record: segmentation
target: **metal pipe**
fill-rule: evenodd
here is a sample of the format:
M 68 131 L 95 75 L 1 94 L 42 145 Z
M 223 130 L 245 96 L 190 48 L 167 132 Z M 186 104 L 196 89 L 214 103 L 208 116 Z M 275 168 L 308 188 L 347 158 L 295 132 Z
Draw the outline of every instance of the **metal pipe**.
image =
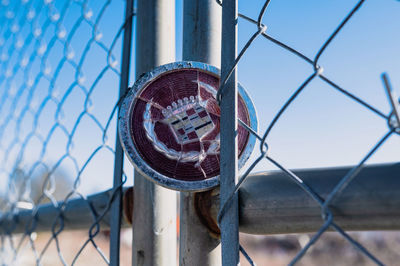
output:
M 320 206 L 296 184 L 291 181 L 282 171 L 273 171 L 254 174 L 248 177 L 239 190 L 239 226 L 240 232 L 252 234 L 279 234 L 316 232 L 323 223 Z M 331 206 L 334 217 L 334 221 L 346 231 L 393 230 L 400 230 L 400 163 L 366 166 L 340 196 L 333 201 Z M 90 196 L 86 199 L 80 198 L 73 199 L 67 202 L 63 209 L 63 222 L 64 230 L 73 230 L 86 229 L 93 225 L 96 218 L 93 213 L 100 215 L 106 211 L 112 195 L 112 189 Z M 1 227 L 5 233 L 22 233 L 32 231 L 39 232 L 50 231 L 60 210 L 50 203 L 39 206 L 36 216 L 35 226 L 32 226 L 32 210 L 22 210 L 15 214 L 2 214 L 0 221 Z M 294 171 L 300 178 L 318 192 L 324 198 L 352 167 L 309 169 Z M 202 223 L 209 228 L 211 233 L 218 239 L 220 231 L 216 222 L 220 202 L 218 189 L 194 194 L 195 209 Z M 130 227 L 133 199 L 132 188 L 124 188 L 123 206 L 124 212 L 123 227 Z M 110 225 L 111 214 L 107 211 L 99 223 L 102 229 L 107 229 Z
M 240 232 L 252 234 L 281 234 L 315 232 L 325 223 L 321 216 L 321 207 L 296 184 L 289 179 L 282 171 L 276 172 L 266 172 L 250 175 L 239 190 L 239 212 Z M 400 230 L 400 163 L 395 164 L 384 164 L 365 167 L 343 192 L 340 196 L 333 201 L 331 205 L 334 221 L 343 229 L 347 231 L 390 230 Z M 342 167 L 340 168 L 312 169 L 294 171 L 300 178 L 324 198 L 328 195 L 335 186 L 352 167 Z M 198 209 L 203 222 L 208 226 L 215 229 L 217 216 L 215 211 L 219 206 L 219 198 L 213 194 L 198 193 L 196 203 L 204 207 Z
M 134 189 L 135 200 L 134 202 L 133 231 L 132 254 L 132 265 L 176 265 L 176 195 L 177 193 L 156 185 L 144 178 L 135 170 Z M 157 66 L 167 63 L 175 61 L 175 1 L 171 0 L 138 0 L 137 9 L 136 63 L 136 76 L 139 76 Z
M 113 188 L 117 190 L 111 205 L 111 214 L 110 251 L 110 265 L 115 266 L 119 265 L 120 257 L 120 229 L 121 223 L 122 201 L 122 181 L 123 167 L 124 153 L 120 142 L 119 141 L 119 134 L 117 129 L 115 152 L 114 169 L 114 175 Z M 122 97 L 126 92 L 128 88 L 130 68 L 132 30 L 133 0 L 126 0 L 124 30 L 122 55 L 121 74 L 119 92 L 119 97 Z
M 183 60 L 204 62 L 205 63 L 213 65 L 219 68 L 221 60 L 221 8 L 215 0 L 185 0 L 183 7 Z
M 98 223 L 102 229 L 109 229 L 112 214 L 107 210 L 109 210 L 112 194 L 111 188 L 110 190 L 93 195 L 86 198 L 77 198 L 69 200 L 64 205 L 60 204 L 62 207 L 62 218 L 63 216 L 62 224 L 58 218 L 61 214 L 60 209 L 56 207 L 51 203 L 40 205 L 35 214 L 30 210 L 20 210 L 17 214 L 9 213 L 3 214 L 0 220 L 1 227 L 5 233 L 14 233 L 12 234 L 31 232 L 38 232 L 51 231 L 53 226 L 56 224 L 63 226 L 63 230 L 72 230 L 87 229 L 94 225 L 97 218 L 104 213 L 103 219 L 99 219 Z M 133 196 L 131 192 L 132 188 L 124 188 L 124 202 L 133 201 Z M 126 219 L 122 219 L 122 226 L 128 226 L 130 217 L 126 217 Z
M 220 178 L 221 202 L 224 203 L 229 199 L 231 194 L 234 190 L 238 179 L 238 163 L 237 159 L 238 155 L 237 134 L 237 69 L 235 68 L 229 78 L 228 76 L 234 64 L 237 53 L 237 21 L 238 15 L 237 4 L 237 0 L 227 0 L 222 2 L 222 44 L 224 48 L 221 51 L 221 83 L 226 79 L 226 83 L 220 85 L 222 90 L 220 103 L 221 113 L 221 137 L 220 160 Z M 227 206 L 226 210 L 221 217 L 220 226 L 221 230 L 222 256 L 222 266 L 235 266 L 239 264 L 239 233 L 238 198 L 236 193 L 231 199 Z
M 221 9 L 215 0 L 185 0 L 183 8 L 183 60 L 204 62 L 218 67 L 220 66 L 221 36 Z M 220 240 L 214 236 L 212 236 L 208 230 L 201 222 L 196 214 L 194 206 L 194 193 L 180 192 L 180 230 L 179 265 L 183 266 L 186 265 L 220 265 L 221 259 Z

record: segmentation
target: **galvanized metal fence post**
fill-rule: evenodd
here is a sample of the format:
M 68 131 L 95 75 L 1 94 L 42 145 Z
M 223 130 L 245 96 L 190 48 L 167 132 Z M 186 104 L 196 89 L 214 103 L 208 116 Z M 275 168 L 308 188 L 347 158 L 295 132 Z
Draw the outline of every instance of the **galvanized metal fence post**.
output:
M 120 233 L 122 210 L 122 183 L 123 167 L 124 153 L 121 145 L 119 141 L 118 129 L 117 131 L 115 151 L 114 174 L 114 179 L 113 188 L 116 190 L 111 207 L 110 236 L 110 265 L 114 266 L 119 265 L 120 255 Z M 128 87 L 130 68 L 132 29 L 132 20 L 134 1 L 132 0 L 126 0 L 125 19 L 124 25 L 123 46 L 122 56 L 121 73 L 119 93 L 120 98 L 124 95 Z
M 149 181 L 135 171 L 134 190 L 133 240 L 132 253 L 132 265 L 176 265 L 176 192 L 161 187 Z M 137 6 L 136 67 L 136 75 L 138 76 L 150 70 L 155 67 L 175 60 L 175 1 L 171 0 L 139 0 Z
M 237 165 L 238 149 L 236 136 L 238 127 L 237 120 L 237 74 L 236 67 L 228 78 L 235 61 L 237 52 L 237 21 L 238 15 L 237 4 L 237 0 L 225 0 L 222 4 L 222 43 L 224 48 L 221 51 L 221 97 L 220 101 L 221 115 L 221 141 L 220 164 L 220 189 L 221 207 L 229 198 L 231 193 L 234 191 L 238 176 L 238 163 Z M 239 265 L 239 233 L 238 198 L 237 193 L 228 204 L 225 212 L 222 214 L 220 224 L 221 232 L 222 254 L 222 265 Z M 222 82 L 226 79 L 225 84 Z
M 183 12 L 183 60 L 197 61 L 207 63 L 219 67 L 220 63 L 221 39 L 221 9 L 215 0 L 185 0 Z M 180 255 L 179 257 L 180 265 L 220 265 L 221 259 L 220 240 L 211 236 L 208 230 L 200 221 L 194 209 L 194 193 L 181 192 L 180 197 Z

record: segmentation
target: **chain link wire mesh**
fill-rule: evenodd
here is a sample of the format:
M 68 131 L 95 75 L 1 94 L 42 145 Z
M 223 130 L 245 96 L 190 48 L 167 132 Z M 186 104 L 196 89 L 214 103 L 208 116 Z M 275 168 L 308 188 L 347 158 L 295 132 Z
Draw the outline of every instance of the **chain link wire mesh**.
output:
M 116 112 L 118 104 L 118 91 L 121 75 L 119 62 L 122 51 L 122 34 L 124 27 L 125 1 L 111 1 L 67 0 L 63 1 L 41 0 L 23 0 L 13 1 L 3 0 L 0 4 L 0 167 L 1 192 L 0 215 L 1 224 L 0 259 L 1 265 L 53 264 L 72 265 L 80 261 L 86 251 L 92 248 L 91 263 L 96 263 L 98 259 L 108 265 L 108 252 L 97 244 L 96 239 L 102 229 L 100 223 L 110 208 L 115 189 L 110 192 L 110 197 L 102 213 L 98 213 L 87 198 L 87 194 L 112 186 L 115 149 L 116 127 Z M 85 201 L 92 220 L 84 241 L 72 241 L 72 245 L 68 247 L 60 243 L 64 230 L 66 204 L 74 199 L 81 199 Z M 47 240 L 39 245 L 36 240 L 38 236 L 35 232 L 41 219 L 38 210 L 44 204 L 49 204 L 57 210 L 51 221 L 51 230 Z M 23 233 L 15 231 L 18 220 L 18 213 L 28 209 L 30 216 Z
M 54 2 L 50 0 L 38 1 L 12 1 L 2 0 L 0 11 L 0 127 L 0 185 L 7 188 L 1 192 L 1 220 L 12 221 L 1 224 L 0 259 L 2 265 L 20 264 L 20 255 L 28 250 L 37 265 L 41 265 L 49 254 L 51 245 L 55 245 L 58 261 L 61 265 L 75 264 L 89 246 L 94 247 L 99 258 L 108 265 L 107 255 L 95 241 L 101 229 L 100 222 L 106 213 L 97 213 L 87 201 L 93 220 L 86 239 L 79 247 L 72 258 L 66 259 L 59 239 L 64 231 L 65 207 L 68 201 L 75 198 L 87 199 L 86 187 L 97 182 L 92 176 L 103 170 L 112 172 L 113 165 L 99 166 L 97 158 L 104 156 L 113 164 L 116 112 L 118 104 L 118 87 L 120 76 L 118 60 L 121 56 L 121 33 L 123 29 L 123 1 L 115 6 L 115 1 L 103 1 L 73 0 Z M 319 64 L 320 58 L 331 44 L 367 1 L 358 1 L 312 58 L 268 34 L 268 25 L 263 25 L 263 18 L 268 15 L 269 0 L 262 7 L 256 20 L 241 13 L 240 18 L 256 26 L 254 33 L 240 52 L 232 68 L 231 73 L 257 38 L 264 38 L 313 67 L 313 71 L 286 101 L 272 120 L 263 135 L 259 135 L 242 123 L 260 142 L 260 154 L 246 170 L 236 186 L 235 193 L 260 162 L 267 160 L 281 170 L 320 205 L 322 226 L 319 230 L 292 260 L 291 264 L 297 263 L 321 237 L 329 229 L 333 229 L 373 262 L 382 265 L 379 260 L 338 225 L 330 209 L 333 201 L 359 173 L 365 164 L 392 135 L 400 134 L 399 101 L 394 95 L 387 75 L 382 76 L 384 87 L 387 91 L 392 109 L 390 115 L 385 113 L 339 85 L 325 74 Z M 388 131 L 370 147 L 369 151 L 350 172 L 346 174 L 327 197 L 323 198 L 298 176 L 269 154 L 268 135 L 279 123 L 282 116 L 313 81 L 318 79 L 388 123 Z M 45 203 L 53 205 L 59 211 L 52 222 L 51 233 L 44 246 L 39 248 L 35 240 L 36 236 L 35 230 L 40 219 L 37 215 L 38 207 Z M 14 234 L 17 215 L 21 210 L 31 210 L 30 221 L 22 234 Z M 111 23 L 107 14 L 120 11 L 120 19 Z M 64 171 L 71 177 L 71 182 L 62 188 Z M 243 247 L 239 248 L 250 263 L 254 263 Z M 224 215 L 224 207 L 218 217 L 218 221 Z M 110 200 L 104 210 L 110 209 Z M 91 169 L 93 165 L 101 170 Z
M 267 0 L 260 9 L 258 17 L 254 19 L 239 12 L 239 18 L 255 26 L 254 32 L 240 51 L 226 78 L 221 83 L 217 97 L 219 101 L 226 90 L 225 84 L 243 57 L 259 38 L 264 38 L 283 49 L 288 53 L 292 54 L 312 67 L 313 71 L 290 96 L 275 115 L 262 135 L 250 129 L 247 125 L 239 120 L 239 124 L 245 128 L 259 140 L 259 156 L 253 160 L 251 164 L 240 178 L 234 190 L 226 201 L 222 203 L 222 207 L 218 217 L 218 223 L 220 223 L 228 208 L 232 199 L 249 175 L 261 162 L 266 160 L 277 168 L 284 172 L 286 176 L 303 189 L 321 208 L 321 218 L 322 224 L 320 228 L 301 249 L 289 264 L 292 265 L 298 263 L 305 256 L 312 246 L 316 244 L 324 233 L 329 229 L 334 230 L 365 256 L 374 264 L 383 265 L 381 261 L 373 254 L 346 232 L 335 222 L 335 218 L 331 210 L 335 198 L 339 197 L 341 193 L 357 176 L 371 157 L 378 151 L 389 138 L 400 133 L 400 123 L 399 114 L 400 99 L 394 95 L 394 90 L 391 86 L 387 74 L 382 74 L 383 87 L 382 92 L 386 91 L 392 111 L 386 114 L 340 85 L 328 76 L 324 74 L 324 70 L 320 63 L 321 56 L 328 52 L 328 48 L 341 32 L 352 20 L 363 7 L 365 0 L 358 1 L 355 5 L 346 15 L 316 52 L 314 57 L 310 58 L 306 54 L 275 38 L 268 33 L 268 25 L 263 24 L 263 18 L 268 16 L 268 8 L 271 1 Z M 268 139 L 272 130 L 279 125 L 281 118 L 299 97 L 309 86 L 314 80 L 319 80 L 328 85 L 330 89 L 337 91 L 365 109 L 387 122 L 388 128 L 386 133 L 372 145 L 369 150 L 356 166 L 349 171 L 326 197 L 322 197 L 318 192 L 313 189 L 313 184 L 308 184 L 302 180 L 302 177 L 297 175 L 271 155 Z M 239 250 L 251 265 L 256 264 L 240 244 Z M 222 1 L 216 1 L 222 7 Z

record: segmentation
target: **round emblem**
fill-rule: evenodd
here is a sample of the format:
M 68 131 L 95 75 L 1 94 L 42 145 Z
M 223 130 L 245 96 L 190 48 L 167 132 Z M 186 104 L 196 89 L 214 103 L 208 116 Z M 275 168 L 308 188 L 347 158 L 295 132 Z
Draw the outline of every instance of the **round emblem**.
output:
M 151 180 L 167 188 L 183 191 L 200 191 L 209 189 L 219 184 L 220 123 L 220 111 L 216 98 L 216 94 L 219 87 L 219 69 L 203 63 L 193 62 L 178 62 L 161 66 L 141 76 L 135 83 L 122 102 L 119 117 L 119 130 L 121 142 L 126 154 L 137 170 Z M 257 131 L 257 119 L 255 109 L 247 93 L 239 84 L 238 89 L 238 117 L 249 127 Z M 238 130 L 239 168 L 243 166 L 249 157 L 254 147 L 255 137 L 239 124 Z

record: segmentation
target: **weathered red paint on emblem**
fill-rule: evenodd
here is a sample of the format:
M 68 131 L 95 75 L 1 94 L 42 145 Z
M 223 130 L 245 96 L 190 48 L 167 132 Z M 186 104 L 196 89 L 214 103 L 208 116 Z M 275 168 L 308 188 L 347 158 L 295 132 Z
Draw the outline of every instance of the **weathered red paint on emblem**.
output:
M 196 181 L 208 179 L 219 175 L 219 154 L 220 110 L 215 97 L 219 84 L 219 77 L 199 69 L 180 69 L 163 73 L 143 88 L 136 97 L 130 119 L 131 136 L 138 152 L 143 160 L 155 171 L 173 179 L 187 181 Z M 238 136 L 239 158 L 246 145 L 250 134 L 243 127 L 239 125 Z M 242 98 L 239 94 L 238 107 L 238 116 L 244 123 L 249 124 L 249 114 Z

